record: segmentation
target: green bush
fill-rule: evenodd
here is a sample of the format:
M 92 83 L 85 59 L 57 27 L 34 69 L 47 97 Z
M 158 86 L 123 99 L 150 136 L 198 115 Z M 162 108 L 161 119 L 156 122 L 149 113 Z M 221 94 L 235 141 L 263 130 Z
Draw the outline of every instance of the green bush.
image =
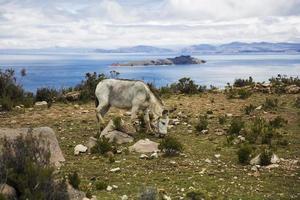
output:
M 287 124 L 287 120 L 286 120 L 283 118 L 279 116 L 278 116 L 269 122 L 270 126 L 272 126 L 274 128 L 280 128 Z
M 208 120 L 207 115 L 202 115 L 204 116 L 200 116 L 196 125 L 195 128 L 198 132 L 201 132 L 203 130 L 207 130 L 208 126 Z
M 69 183 L 74 187 L 72 188 L 79 189 L 79 186 L 81 181 L 79 176 L 77 172 L 76 171 L 72 173 L 71 172 L 68 176 L 68 179 Z
M 194 94 L 198 93 L 198 85 L 194 83 L 194 81 L 189 78 L 184 77 L 184 78 L 179 79 L 177 85 L 176 83 L 176 88 L 180 93 L 187 94 Z
M 236 79 L 234 82 L 233 86 L 235 87 L 239 87 L 250 86 L 256 83 L 252 81 L 254 80 L 253 79 L 250 75 L 249 79 Z
M 182 152 L 183 148 L 181 143 L 175 138 L 168 136 L 162 140 L 158 147 L 160 150 L 164 152 L 166 156 L 172 156 L 176 155 L 181 152 Z
M 241 146 L 237 152 L 239 162 L 242 164 L 246 164 L 248 163 L 250 159 L 250 155 L 252 151 L 251 147 L 248 145 L 245 145 Z
M 273 136 L 273 130 L 266 121 L 266 120 L 260 117 L 255 117 L 250 124 L 249 130 L 246 135 L 246 139 L 251 143 L 256 143 L 258 137 L 262 137 L 262 143 L 270 143 Z
M 99 153 L 97 154 L 102 154 L 102 155 L 108 152 L 113 150 L 112 144 L 110 143 L 108 138 L 102 137 L 101 137 L 96 141 L 96 145 L 95 146 L 91 148 L 91 153 L 94 154 Z
M 156 188 L 151 187 L 147 187 L 143 189 L 140 194 L 138 199 L 141 200 L 157 200 L 158 198 L 158 193 Z
M 202 192 L 195 191 L 190 191 L 192 192 L 188 192 L 186 195 L 187 199 L 190 200 L 203 200 L 207 199 L 207 196 Z
M 263 149 L 260 155 L 261 163 L 262 166 L 265 166 L 271 164 L 271 158 L 273 153 L 268 149 Z
M 273 77 L 269 79 L 270 83 L 274 86 L 276 86 L 274 87 L 282 85 L 286 86 L 291 85 L 295 85 L 300 86 L 300 79 L 297 77 L 289 77 L 282 75 L 278 74 L 278 76 L 277 77 Z
M 222 115 L 218 117 L 219 124 L 224 125 L 227 121 L 227 116 L 226 115 Z
M 240 117 L 234 117 L 231 121 L 230 126 L 228 130 L 228 134 L 233 135 L 239 135 L 239 134 L 242 129 L 243 127 L 244 129 L 244 123 Z
M 251 91 L 244 88 L 232 88 L 230 85 L 226 87 L 225 93 L 227 98 L 230 99 L 246 99 L 252 95 L 252 92 Z
M 51 106 L 54 101 L 55 103 L 55 101 L 58 97 L 59 96 L 59 92 L 53 88 L 38 88 L 36 94 L 35 100 L 38 101 L 45 101 L 47 102 L 49 107 Z
M 117 117 L 113 118 L 113 123 L 116 130 L 121 131 L 122 131 L 122 121 L 121 117 Z
M 95 184 L 95 188 L 98 190 L 105 190 L 107 188 L 108 184 L 106 182 L 100 181 L 96 181 Z
M 246 99 L 252 95 L 252 92 L 249 90 L 242 88 L 243 89 L 239 89 L 237 92 L 239 98 L 242 99 Z
M 33 105 L 33 94 L 24 91 L 21 85 L 17 83 L 14 70 L 10 69 L 5 69 L 7 70 L 3 71 L 0 69 L 0 105 L 2 105 L 0 109 L 1 110 L 8 111 L 12 110 L 12 108 L 18 105 L 22 104 L 26 107 L 29 107 Z
M 244 111 L 246 115 L 250 115 L 255 109 L 256 107 L 253 105 L 251 104 L 247 106 L 244 108 Z
M 61 200 L 68 199 L 67 188 L 65 181 L 61 180 L 54 180 L 54 168 L 50 164 L 50 155 L 49 148 L 43 148 L 47 144 L 42 143 L 43 140 L 34 138 L 31 133 L 29 133 L 25 138 L 19 137 L 14 140 L 3 140 L 3 150 L 0 156 L 0 164 L 0 176 L 6 175 L 4 182 L 16 189 L 18 197 L 18 199 L 40 199 Z
M 263 105 L 263 109 L 267 110 L 271 110 L 277 108 L 278 106 L 278 99 L 276 98 L 266 98 L 266 99 Z

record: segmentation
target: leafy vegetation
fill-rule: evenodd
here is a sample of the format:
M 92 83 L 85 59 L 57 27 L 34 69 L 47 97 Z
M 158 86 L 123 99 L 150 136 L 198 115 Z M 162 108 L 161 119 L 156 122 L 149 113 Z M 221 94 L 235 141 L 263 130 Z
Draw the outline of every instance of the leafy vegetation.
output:
M 245 114 L 248 115 L 252 114 L 256 107 L 254 105 L 250 104 L 251 105 L 246 106 L 244 109 Z
M 231 121 L 230 126 L 228 130 L 228 134 L 231 135 L 239 135 L 241 130 L 242 130 L 243 127 L 244 129 L 244 123 L 241 118 L 242 117 L 234 117 Z
M 239 162 L 242 164 L 247 164 L 249 162 L 251 153 L 252 152 L 252 148 L 248 145 L 242 145 L 237 152 Z
M 268 149 L 264 148 L 263 150 L 262 148 L 262 151 L 260 155 L 261 163 L 262 166 L 265 166 L 271 164 L 271 158 L 273 154 L 272 151 L 271 151 Z
M 266 98 L 264 103 L 263 105 L 263 109 L 268 110 L 272 110 L 278 107 L 278 99 L 276 98 Z
M 175 138 L 170 136 L 168 136 L 164 138 L 159 145 L 159 147 L 158 148 L 165 153 L 166 156 L 172 156 L 176 155 L 181 152 L 182 152 L 183 148 L 182 144 Z
M 98 190 L 105 190 L 106 189 L 108 185 L 107 182 L 101 181 L 96 181 L 95 184 L 95 188 Z
M 236 87 L 242 87 L 254 85 L 255 83 L 253 80 L 253 79 L 250 75 L 249 79 L 236 79 L 234 82 L 233 86 Z
M 108 138 L 102 137 L 101 137 L 96 141 L 96 145 L 95 146 L 91 148 L 91 153 L 94 154 L 99 153 L 97 154 L 102 154 L 102 155 L 108 152 L 113 150 L 112 144 L 110 143 Z
M 79 189 L 80 181 L 81 183 L 80 178 L 77 172 L 76 171 L 72 173 L 71 172 L 68 176 L 68 179 L 69 183 L 74 187 L 72 188 Z

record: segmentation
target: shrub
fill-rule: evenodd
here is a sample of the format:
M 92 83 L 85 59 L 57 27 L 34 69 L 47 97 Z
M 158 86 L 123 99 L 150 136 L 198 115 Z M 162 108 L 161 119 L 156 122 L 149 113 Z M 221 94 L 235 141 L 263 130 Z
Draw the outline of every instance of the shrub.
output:
M 99 153 L 97 154 L 102 154 L 102 155 L 108 152 L 113 150 L 113 148 L 110 142 L 109 143 L 109 139 L 104 137 L 100 137 L 96 142 L 96 145 L 95 146 L 91 148 L 91 153 L 94 154 Z
M 198 93 L 198 85 L 194 83 L 194 81 L 189 78 L 188 78 L 185 77 L 178 80 L 178 83 L 172 84 L 171 83 L 171 88 L 173 91 L 185 94 L 194 94 Z
M 231 135 L 238 135 L 242 129 L 243 127 L 244 129 L 244 123 L 240 117 L 234 117 L 231 122 L 230 125 L 229 130 L 228 128 L 228 133 Z
M 244 111 L 246 115 L 250 115 L 255 109 L 255 106 L 251 104 L 247 106 L 244 108 Z
M 208 126 L 208 120 L 207 115 L 203 115 L 205 116 L 200 116 L 198 120 L 198 123 L 196 125 L 196 127 L 195 127 L 198 132 L 201 132 L 203 130 L 207 130 Z
M 98 190 L 105 190 L 107 188 L 108 184 L 106 182 L 100 181 L 96 181 L 95 184 L 95 188 Z
M 18 197 L 18 199 L 42 199 L 59 200 L 68 199 L 67 186 L 65 182 L 61 180 L 60 181 L 54 180 L 54 169 L 50 165 L 50 154 L 48 148 L 43 148 L 46 144 L 41 143 L 42 140 L 34 139 L 30 132 L 25 138 L 19 137 L 14 140 L 3 140 L 3 151 L 0 159 L 6 175 L 6 183 L 16 189 Z
M 218 119 L 220 124 L 222 125 L 226 123 L 227 121 L 227 116 L 225 115 L 221 115 L 223 116 L 219 116 Z
M 8 111 L 12 110 L 13 107 L 22 104 L 26 107 L 29 107 L 33 105 L 33 94 L 24 91 L 21 85 L 17 83 L 14 70 L 10 69 L 7 69 L 3 72 L 0 68 L 0 103 L 2 106 L 1 110 Z
M 148 187 L 144 188 L 140 195 L 138 199 L 141 200 L 157 200 L 158 198 L 158 193 L 156 188 L 151 187 Z
M 264 132 L 262 136 L 261 143 L 264 144 L 269 144 L 270 146 L 273 136 L 273 129 L 271 127 L 267 127 Z
M 273 77 L 269 79 L 270 83 L 275 86 L 284 85 L 286 86 L 291 85 L 295 85 L 300 86 L 300 79 L 297 77 L 286 77 L 288 76 L 278 74 L 278 76 L 277 77 Z
M 277 108 L 278 106 L 278 99 L 276 98 L 266 98 L 266 99 L 263 105 L 263 109 L 267 110 L 271 110 Z
M 261 163 L 262 166 L 265 166 L 271 164 L 271 158 L 273 153 L 269 150 L 267 149 L 263 149 L 260 155 Z
M 207 197 L 204 193 L 196 191 L 191 191 L 190 193 L 189 191 L 186 195 L 187 199 L 190 200 L 202 200 L 207 199 Z
M 121 131 L 122 131 L 122 121 L 121 117 L 117 117 L 113 118 L 113 123 L 116 130 Z
M 247 133 L 246 135 L 246 139 L 251 143 L 255 143 L 257 140 L 260 135 L 262 138 L 262 142 L 263 144 L 267 143 L 268 144 L 270 143 L 273 136 L 273 130 L 266 121 L 266 120 L 260 117 L 257 117 L 253 119 L 250 125 L 250 129 Z
M 279 116 L 278 116 L 269 122 L 270 126 L 272 126 L 274 128 L 278 128 L 282 127 L 287 124 L 287 120 L 286 120 L 283 118 Z
M 226 97 L 230 99 L 245 99 L 251 96 L 252 94 L 252 92 L 251 91 L 244 88 L 232 88 L 229 84 L 229 87 L 228 85 L 225 91 Z
M 58 98 L 59 92 L 56 90 L 52 88 L 38 88 L 36 94 L 36 101 L 45 101 L 47 102 L 49 107 L 51 106 L 54 101 Z
M 250 155 L 252 151 L 251 147 L 248 145 L 244 145 L 242 146 L 241 146 L 237 152 L 239 162 L 242 164 L 247 164 L 250 158 Z
M 80 178 L 77 172 L 76 171 L 68 175 L 68 180 L 71 185 L 76 189 L 79 189 L 80 181 L 81 183 Z
M 255 82 L 253 82 L 253 79 L 250 75 L 249 79 L 236 79 L 234 82 L 233 86 L 236 87 L 241 87 L 253 85 Z
M 246 99 L 252 95 L 252 92 L 249 90 L 247 90 L 243 88 L 241 90 L 240 88 L 237 92 L 238 95 L 240 99 Z
M 212 110 L 208 110 L 207 113 L 208 114 L 213 114 L 213 111 Z
M 300 97 L 297 97 L 295 101 L 295 105 L 294 103 L 295 107 L 300 108 Z
M 168 136 L 162 140 L 158 147 L 160 150 L 164 152 L 166 156 L 171 156 L 176 155 L 183 150 L 182 144 L 175 138 Z

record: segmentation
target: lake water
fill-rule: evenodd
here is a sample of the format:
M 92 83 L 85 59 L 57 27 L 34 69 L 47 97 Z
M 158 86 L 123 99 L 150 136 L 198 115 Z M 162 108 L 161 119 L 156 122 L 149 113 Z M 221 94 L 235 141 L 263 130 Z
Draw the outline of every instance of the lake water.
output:
M 18 82 L 22 84 L 26 90 L 33 91 L 40 87 L 53 87 L 58 88 L 74 86 L 84 79 L 85 73 L 92 72 L 103 73 L 107 75 L 113 70 L 120 72 L 119 78 L 137 79 L 154 83 L 155 86 L 161 86 L 172 83 L 183 77 L 190 77 L 197 83 L 203 85 L 212 85 L 220 87 L 224 87 L 228 81 L 231 83 L 237 78 L 247 78 L 251 76 L 257 81 L 268 81 L 269 78 L 278 74 L 282 74 L 290 76 L 300 76 L 300 54 L 288 55 L 230 55 L 192 55 L 195 57 L 206 60 L 207 63 L 199 65 L 154 66 L 126 67 L 111 67 L 110 64 L 117 62 L 125 62 L 135 60 L 151 59 L 173 57 L 177 55 L 156 55 L 134 54 L 107 54 L 87 53 L 85 54 L 36 54 L 0 55 L 0 67 L 2 70 L 6 68 L 13 68 L 16 72 Z M 20 72 L 24 67 L 28 73 L 25 77 L 21 77 Z

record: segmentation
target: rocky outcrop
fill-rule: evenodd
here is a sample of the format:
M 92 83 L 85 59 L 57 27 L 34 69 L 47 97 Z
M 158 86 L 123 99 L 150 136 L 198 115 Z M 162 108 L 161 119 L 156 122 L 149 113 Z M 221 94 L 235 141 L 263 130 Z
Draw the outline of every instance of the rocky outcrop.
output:
M 116 130 L 116 128 L 112 120 L 110 120 L 110 121 L 104 130 L 101 132 L 100 137 L 104 137 L 109 139 L 109 142 L 114 142 L 118 144 L 128 143 L 133 142 L 134 138 L 129 135 L 130 133 L 125 132 L 118 130 Z M 123 121 L 122 124 L 124 124 Z
M 9 140 L 13 140 L 19 138 L 17 137 L 22 136 L 24 138 L 29 134 L 31 133 L 34 138 L 38 140 L 39 140 L 41 147 L 46 149 L 50 151 L 50 162 L 56 166 L 58 167 L 62 164 L 59 162 L 64 162 L 65 160 L 56 137 L 56 135 L 52 128 L 46 127 L 39 127 L 31 129 L 27 128 L 19 128 L 15 129 L 7 128 L 0 128 L 0 141 L 5 138 Z
M 206 62 L 206 61 L 192 57 L 188 55 L 186 56 L 182 55 L 177 57 L 171 58 L 162 59 L 150 60 L 137 61 L 133 61 L 126 63 L 113 63 L 112 66 L 139 66 L 158 65 L 179 65 L 198 64 L 202 64 Z

